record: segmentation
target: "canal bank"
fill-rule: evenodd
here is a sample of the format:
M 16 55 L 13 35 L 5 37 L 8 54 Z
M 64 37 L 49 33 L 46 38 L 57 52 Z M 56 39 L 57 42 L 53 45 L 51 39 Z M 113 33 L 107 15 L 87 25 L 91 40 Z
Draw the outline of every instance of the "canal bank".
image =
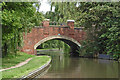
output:
M 51 61 L 51 59 L 49 59 L 46 63 L 35 70 L 26 75 L 22 76 L 22 79 L 20 80 L 27 78 L 34 78 L 37 74 L 38 72 L 42 72 L 43 69 L 48 67 Z M 49 57 L 49 56 L 48 55 L 48 57 Z
M 34 58 L 31 60 L 26 64 L 22 66 L 17 68 L 11 69 L 4 71 L 2 71 L 2 77 L 3 79 L 8 78 L 20 78 L 24 76 L 22 75 L 26 76 L 30 74 L 28 73 L 32 73 L 30 72 L 37 70 L 35 69 L 41 68 L 42 69 L 50 63 L 51 59 L 51 57 L 47 56 L 36 56 L 31 58 Z
M 52 48 L 50 49 L 37 49 L 37 56 L 42 55 L 44 55 L 44 52 L 54 52 L 59 51 L 63 53 L 64 53 L 64 50 L 63 49 L 55 48 L 56 49 Z

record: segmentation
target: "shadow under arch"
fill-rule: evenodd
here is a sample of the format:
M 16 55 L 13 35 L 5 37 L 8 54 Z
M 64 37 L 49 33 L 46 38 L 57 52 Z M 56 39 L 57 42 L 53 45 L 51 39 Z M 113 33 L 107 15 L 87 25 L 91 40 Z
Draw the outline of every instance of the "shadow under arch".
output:
M 71 52 L 70 53 L 75 56 L 78 56 L 79 55 L 77 51 L 80 46 L 81 46 L 79 42 L 72 38 L 61 35 L 56 35 L 54 36 L 50 36 L 45 38 L 41 40 L 37 43 L 34 45 L 34 50 L 40 45 L 45 42 L 49 40 L 60 40 L 64 42 L 70 46 L 71 48 Z

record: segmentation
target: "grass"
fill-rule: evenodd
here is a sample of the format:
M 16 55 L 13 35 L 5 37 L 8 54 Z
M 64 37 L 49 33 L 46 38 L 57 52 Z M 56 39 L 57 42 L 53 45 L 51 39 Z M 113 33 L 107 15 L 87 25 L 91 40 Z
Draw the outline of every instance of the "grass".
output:
M 2 80 L 2 72 L 0 72 L 0 80 Z
M 27 54 L 23 52 L 17 52 L 17 53 L 16 57 L 15 55 L 10 55 L 10 54 L 7 56 L 3 58 L 2 59 L 2 68 L 6 68 L 17 65 L 19 63 L 26 60 L 27 59 L 31 57 L 32 57 L 36 56 L 34 55 Z
M 43 65 L 52 58 L 48 57 L 49 56 L 35 56 L 37 57 L 33 57 L 33 59 L 26 64 L 20 67 L 8 70 L 2 72 L 2 78 L 20 78 L 24 75 L 26 75 L 36 69 Z

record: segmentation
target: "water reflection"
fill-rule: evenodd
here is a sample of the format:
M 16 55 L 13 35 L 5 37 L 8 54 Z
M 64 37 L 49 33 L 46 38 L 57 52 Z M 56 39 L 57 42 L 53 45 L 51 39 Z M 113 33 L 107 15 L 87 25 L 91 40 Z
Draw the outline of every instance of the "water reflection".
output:
M 52 58 L 51 66 L 46 74 L 42 76 L 37 76 L 37 78 L 118 78 L 118 63 L 114 61 L 107 60 L 95 59 L 80 58 L 70 57 L 64 57 L 64 54 L 63 53 L 53 52 L 46 52 L 48 53 L 44 53 L 51 56 Z

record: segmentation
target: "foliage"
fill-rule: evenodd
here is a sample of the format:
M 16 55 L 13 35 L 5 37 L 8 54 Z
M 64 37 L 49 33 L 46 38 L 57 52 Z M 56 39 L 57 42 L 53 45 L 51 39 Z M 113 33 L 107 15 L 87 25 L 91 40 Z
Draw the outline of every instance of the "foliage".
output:
M 46 41 L 46 42 L 41 44 L 40 47 L 43 48 L 63 48 L 63 42 L 62 42 L 58 40 L 48 40 L 50 41 Z
M 50 19 L 52 21 L 61 22 L 65 22 L 69 19 L 73 19 L 76 20 L 79 12 L 77 12 L 77 6 L 76 8 L 77 3 L 75 2 L 52 2 L 51 5 L 51 11 L 47 12 L 45 15 L 45 17 Z M 55 7 L 55 11 L 53 13 L 52 11 L 53 7 Z
M 78 53 L 79 51 L 79 56 L 89 57 L 93 57 L 96 53 L 97 55 L 98 50 L 100 50 L 96 47 L 96 43 L 94 41 L 86 40 L 81 42 L 83 43 L 80 45 L 83 45 L 79 48 Z
M 119 4 L 120 2 L 116 3 L 81 3 L 81 5 L 79 6 L 81 13 L 82 16 L 79 16 L 80 23 L 82 23 L 79 25 L 83 25 L 88 31 L 87 31 L 90 36 L 89 38 L 88 36 L 88 39 L 95 42 L 94 47 L 91 45 L 91 49 L 93 49 L 92 52 L 96 51 L 96 47 L 98 50 L 97 52 L 101 54 L 102 53 L 106 54 L 106 53 L 112 56 L 118 56 L 116 57 L 117 59 L 120 55 L 120 36 L 119 38 L 120 34 L 120 18 L 119 20 L 120 16 L 120 4 Z
M 100 42 L 104 43 L 105 47 L 105 48 L 106 51 L 104 51 L 108 54 L 113 55 L 113 57 L 117 59 L 120 55 L 120 42 L 119 44 L 120 40 L 120 28 L 118 27 L 111 27 L 110 29 L 109 27 L 107 33 L 102 34 L 100 37 L 102 39 L 106 38 L 106 40 Z
M 40 26 L 41 25 L 41 21 L 43 21 L 44 17 L 44 15 L 40 12 L 36 12 L 35 14 L 34 23 L 35 21 L 35 26 Z
M 41 48 L 46 49 L 51 49 L 56 48 L 54 49 L 58 48 L 59 50 L 62 49 L 64 50 L 64 53 L 69 53 L 70 51 L 70 46 L 63 42 L 64 41 L 56 40 L 48 40 L 50 41 L 46 41 L 46 42 L 41 44 L 38 48 L 39 48 L 43 49 Z
M 82 43 L 84 47 L 82 47 L 84 54 L 88 54 L 86 55 L 92 54 L 90 55 L 97 54 L 107 54 L 113 56 L 115 56 L 115 58 L 119 58 L 120 54 L 120 23 L 120 2 L 86 2 L 78 2 L 80 3 L 72 2 L 53 2 L 55 3 L 51 3 L 51 12 L 46 13 L 46 17 L 47 17 L 53 20 L 60 22 L 64 22 L 68 19 L 73 19 L 75 20 L 75 24 L 77 24 L 77 27 L 81 27 L 79 26 L 85 27 L 85 29 L 87 33 L 87 38 L 85 42 L 87 44 Z M 52 11 L 52 7 L 55 7 L 55 11 L 53 13 Z M 78 7 L 77 5 L 78 3 Z M 84 51 L 85 49 L 85 53 Z M 53 17 L 54 16 L 56 17 Z
M 35 7 L 33 6 L 33 2 L 3 2 L 2 5 L 2 44 L 3 56 L 5 56 L 9 53 L 13 53 L 17 54 L 16 53 L 23 44 L 23 32 L 28 33 L 26 32 L 30 32 L 30 31 L 35 25 L 39 25 L 38 23 L 43 19 L 42 14 L 37 12 L 36 11 Z

